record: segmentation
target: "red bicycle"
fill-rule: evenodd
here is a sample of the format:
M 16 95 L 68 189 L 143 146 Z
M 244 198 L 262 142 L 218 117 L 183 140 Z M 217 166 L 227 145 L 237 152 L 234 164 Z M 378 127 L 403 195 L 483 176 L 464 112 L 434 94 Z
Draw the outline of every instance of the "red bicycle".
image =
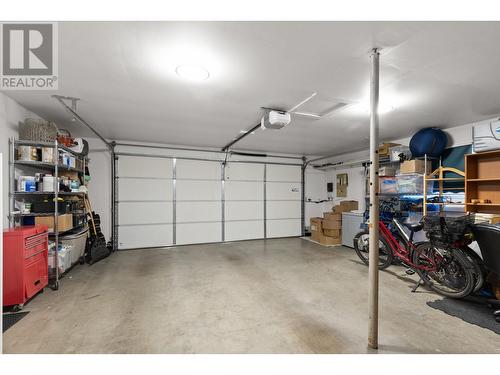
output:
M 476 289 L 478 283 L 477 276 L 469 258 L 460 247 L 452 246 L 429 242 L 415 243 L 413 239 L 415 233 L 423 229 L 423 223 L 403 223 L 395 218 L 387 224 L 382 221 L 379 222 L 379 269 L 384 269 L 388 267 L 396 260 L 402 263 L 409 268 L 409 273 L 417 272 L 420 278 L 413 291 L 417 289 L 422 281 L 432 290 L 442 295 L 454 298 L 461 298 L 469 294 Z M 368 231 L 364 230 L 354 237 L 354 249 L 361 260 L 368 265 L 369 261 L 369 238 Z M 409 230 L 410 234 L 406 232 L 405 227 Z

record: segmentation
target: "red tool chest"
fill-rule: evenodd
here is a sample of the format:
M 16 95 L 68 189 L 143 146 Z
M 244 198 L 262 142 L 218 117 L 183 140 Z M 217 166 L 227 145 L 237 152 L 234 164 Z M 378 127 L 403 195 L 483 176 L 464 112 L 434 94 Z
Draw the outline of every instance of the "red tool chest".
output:
M 34 226 L 25 226 L 3 230 L 3 306 L 17 305 L 22 308 L 24 303 L 45 287 L 48 283 L 48 227 L 41 225 Z

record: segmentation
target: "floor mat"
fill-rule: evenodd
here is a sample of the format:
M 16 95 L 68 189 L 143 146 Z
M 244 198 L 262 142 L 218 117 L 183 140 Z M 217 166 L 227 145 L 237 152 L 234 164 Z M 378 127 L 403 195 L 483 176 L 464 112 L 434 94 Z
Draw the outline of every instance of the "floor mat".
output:
M 500 323 L 497 323 L 493 315 L 493 309 L 488 307 L 485 300 L 469 299 L 463 299 L 443 298 L 443 299 L 427 302 L 427 305 L 433 308 L 444 312 L 452 316 L 458 317 L 464 321 L 490 330 L 500 335 Z
M 26 312 L 8 313 L 2 314 L 3 318 L 3 326 L 2 324 L 3 333 L 5 332 L 11 327 L 19 321 L 30 312 L 28 311 L 24 311 Z

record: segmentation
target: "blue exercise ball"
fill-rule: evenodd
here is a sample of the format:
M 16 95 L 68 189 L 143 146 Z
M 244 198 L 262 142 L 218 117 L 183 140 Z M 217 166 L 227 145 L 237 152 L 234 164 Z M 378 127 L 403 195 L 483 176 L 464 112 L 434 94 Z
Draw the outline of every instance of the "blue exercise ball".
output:
M 415 133 L 411 139 L 409 146 L 413 157 L 421 157 L 425 155 L 432 157 L 437 157 L 441 156 L 447 145 L 448 140 L 446 134 L 441 129 L 433 127 L 422 129 Z

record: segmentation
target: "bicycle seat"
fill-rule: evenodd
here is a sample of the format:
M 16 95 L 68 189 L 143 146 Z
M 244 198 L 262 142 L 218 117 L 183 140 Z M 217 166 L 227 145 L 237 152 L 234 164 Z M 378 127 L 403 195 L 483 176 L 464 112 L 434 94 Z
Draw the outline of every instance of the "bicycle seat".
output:
M 403 223 L 409 230 L 413 232 L 417 232 L 423 229 L 423 224 L 421 223 Z

